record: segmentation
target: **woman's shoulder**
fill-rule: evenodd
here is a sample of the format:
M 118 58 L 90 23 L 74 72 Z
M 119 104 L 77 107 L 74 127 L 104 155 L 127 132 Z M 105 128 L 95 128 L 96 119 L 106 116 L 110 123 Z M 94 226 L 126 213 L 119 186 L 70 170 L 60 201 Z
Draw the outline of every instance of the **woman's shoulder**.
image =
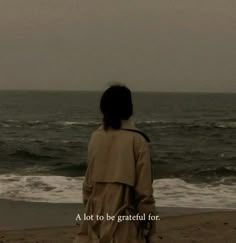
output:
M 148 135 L 138 128 L 134 122 L 134 121 L 127 120 L 123 120 L 120 129 L 115 130 L 113 129 L 110 130 L 114 132 L 114 131 L 123 133 L 127 133 L 128 136 L 132 136 L 136 140 L 139 142 L 143 143 L 147 142 L 148 144 L 150 141 Z M 99 125 L 91 134 L 91 137 L 93 137 L 102 133 L 107 133 L 107 131 L 105 131 L 103 125 Z

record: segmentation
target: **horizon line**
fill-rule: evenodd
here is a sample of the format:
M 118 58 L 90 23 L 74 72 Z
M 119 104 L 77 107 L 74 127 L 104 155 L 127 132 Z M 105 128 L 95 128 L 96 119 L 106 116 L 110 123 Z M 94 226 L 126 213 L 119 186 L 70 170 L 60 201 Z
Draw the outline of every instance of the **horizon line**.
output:
M 102 92 L 106 89 L 102 90 L 91 90 L 81 89 L 83 90 L 75 89 L 37 89 L 0 89 L 0 93 L 2 91 L 10 91 L 29 92 Z M 143 93 L 197 93 L 216 94 L 236 94 L 236 91 L 161 91 L 143 90 L 133 90 L 131 89 L 132 92 Z

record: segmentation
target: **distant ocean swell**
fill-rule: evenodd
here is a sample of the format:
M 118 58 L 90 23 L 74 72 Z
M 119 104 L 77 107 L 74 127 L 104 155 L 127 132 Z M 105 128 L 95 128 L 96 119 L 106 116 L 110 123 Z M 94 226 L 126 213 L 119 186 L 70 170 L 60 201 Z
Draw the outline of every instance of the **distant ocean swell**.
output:
M 162 128 L 164 127 L 166 128 L 170 127 L 177 128 L 175 127 L 186 128 L 203 128 L 209 129 L 213 128 L 226 129 L 235 129 L 236 127 L 236 120 L 228 119 L 230 120 L 222 121 L 177 121 L 173 122 L 167 121 L 149 120 L 145 121 L 137 121 L 136 124 L 142 126 L 148 125 L 155 126 Z M 5 128 L 46 128 L 58 128 L 62 127 L 64 128 L 90 126 L 95 127 L 99 125 L 100 125 L 100 121 L 86 121 L 82 122 L 76 121 L 45 121 L 35 120 L 31 121 L 11 120 L 6 120 L 4 121 L 0 121 L 0 127 Z

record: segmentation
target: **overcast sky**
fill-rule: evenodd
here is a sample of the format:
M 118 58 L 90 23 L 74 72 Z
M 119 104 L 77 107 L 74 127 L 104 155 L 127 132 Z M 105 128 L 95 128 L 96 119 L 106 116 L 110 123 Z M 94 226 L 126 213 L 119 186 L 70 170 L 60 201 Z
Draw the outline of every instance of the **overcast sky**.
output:
M 187 91 L 236 92 L 236 0 L 106 0 L 0 0 L 0 89 L 55 89 L 78 90 L 102 90 L 112 81 L 122 82 L 134 90 L 159 91 Z

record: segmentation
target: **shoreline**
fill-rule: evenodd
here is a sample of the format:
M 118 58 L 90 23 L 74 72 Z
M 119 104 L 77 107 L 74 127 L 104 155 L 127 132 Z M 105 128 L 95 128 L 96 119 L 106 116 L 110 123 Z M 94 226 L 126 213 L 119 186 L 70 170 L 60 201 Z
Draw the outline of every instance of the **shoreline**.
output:
M 0 243 L 72 243 L 80 226 L 75 224 L 75 218 L 78 213 L 83 213 L 83 204 L 66 204 L 61 203 L 55 204 L 47 203 L 15 201 L 0 199 Z M 193 242 L 202 243 L 221 243 L 225 242 L 234 243 L 236 238 L 236 210 L 196 209 L 198 208 L 178 208 L 156 207 L 160 217 L 160 221 L 158 221 L 158 237 L 157 241 L 163 243 L 189 243 Z
M 0 229 L 18 230 L 29 229 L 51 227 L 61 227 L 67 225 L 76 225 L 76 218 L 78 214 L 82 215 L 84 211 L 83 205 L 80 203 L 58 203 L 36 202 L 16 201 L 5 199 L 0 199 Z M 173 207 L 157 207 L 157 212 L 160 220 L 171 217 L 179 217 L 187 215 L 192 215 L 215 212 L 215 213 L 226 212 L 236 212 L 236 210 L 230 209 L 203 208 Z

